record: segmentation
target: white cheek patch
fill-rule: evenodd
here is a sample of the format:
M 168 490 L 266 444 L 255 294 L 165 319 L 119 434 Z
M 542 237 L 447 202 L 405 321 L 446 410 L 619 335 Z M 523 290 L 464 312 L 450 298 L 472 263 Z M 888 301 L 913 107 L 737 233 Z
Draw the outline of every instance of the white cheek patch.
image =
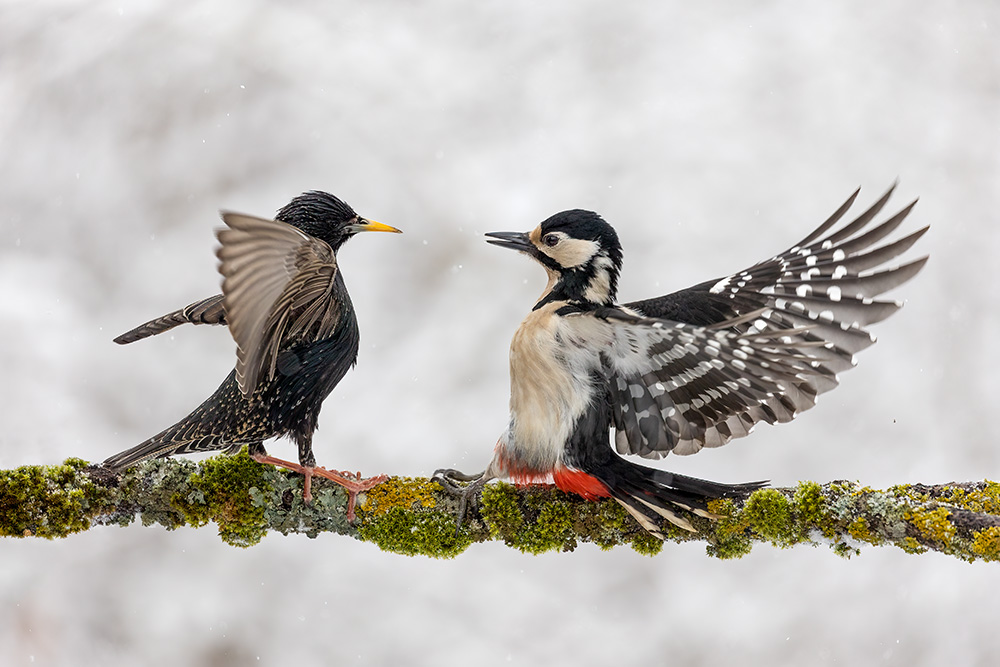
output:
M 538 246 L 541 251 L 555 260 L 564 268 L 572 268 L 583 265 L 592 259 L 600 249 L 600 245 L 595 241 L 563 237 L 555 247 L 549 247 L 543 242 Z

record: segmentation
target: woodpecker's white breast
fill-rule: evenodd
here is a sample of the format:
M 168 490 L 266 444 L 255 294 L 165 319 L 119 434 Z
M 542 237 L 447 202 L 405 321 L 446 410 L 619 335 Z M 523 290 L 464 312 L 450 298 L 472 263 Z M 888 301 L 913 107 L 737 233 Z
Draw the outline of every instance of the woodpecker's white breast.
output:
M 599 348 L 607 335 L 593 318 L 588 316 L 560 317 L 554 313 L 566 303 L 553 302 L 531 312 L 522 323 L 512 340 L 510 355 L 511 394 L 510 403 L 510 425 L 500 442 L 501 454 L 515 466 L 547 472 L 560 463 L 565 445 L 578 419 L 590 407 L 595 391 L 592 374 L 600 368 Z

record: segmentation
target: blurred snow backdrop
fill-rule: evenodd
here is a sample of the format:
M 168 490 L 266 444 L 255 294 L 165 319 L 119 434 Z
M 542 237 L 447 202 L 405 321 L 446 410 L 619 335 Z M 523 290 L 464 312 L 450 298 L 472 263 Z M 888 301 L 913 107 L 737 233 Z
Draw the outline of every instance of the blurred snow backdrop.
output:
M 765 428 L 725 448 L 663 463 L 681 472 L 723 481 L 855 479 L 874 486 L 1000 477 L 996 262 L 1000 254 L 1000 6 L 993 2 L 690 3 L 482 2 L 273 3 L 246 1 L 209 3 L 6 2 L 0 5 L 0 247 L 0 467 L 58 462 L 71 455 L 99 461 L 178 420 L 212 391 L 233 365 L 233 343 L 224 329 L 191 328 L 121 349 L 110 339 L 136 324 L 217 291 L 213 235 L 219 207 L 267 216 L 305 188 L 330 189 L 365 215 L 405 229 L 404 236 L 365 235 L 340 254 L 364 333 L 359 365 L 326 402 L 315 446 L 321 464 L 375 473 L 428 474 L 437 466 L 482 469 L 506 420 L 508 341 L 545 281 L 532 262 L 484 244 L 485 231 L 529 229 L 558 209 L 594 208 L 617 226 L 626 250 L 622 300 L 650 297 L 742 268 L 800 239 L 860 185 L 864 207 L 900 178 L 891 211 L 921 197 L 907 229 L 933 224 L 918 250 L 933 254 L 926 271 L 894 295 L 910 303 L 876 330 L 880 340 L 815 411 L 782 428 Z M 174 531 L 102 528 L 58 542 L 6 540 L 0 545 L 0 662 L 7 665 L 470 664 L 999 664 L 1000 567 L 874 548 L 847 562 L 825 548 L 758 549 L 738 563 L 708 559 L 702 545 L 670 546 L 656 559 L 584 545 L 574 553 L 527 557 L 497 544 L 476 546 L 454 561 L 403 558 L 342 538 L 271 537 L 245 552 L 222 544 L 212 528 Z M 270 451 L 294 456 L 283 441 Z

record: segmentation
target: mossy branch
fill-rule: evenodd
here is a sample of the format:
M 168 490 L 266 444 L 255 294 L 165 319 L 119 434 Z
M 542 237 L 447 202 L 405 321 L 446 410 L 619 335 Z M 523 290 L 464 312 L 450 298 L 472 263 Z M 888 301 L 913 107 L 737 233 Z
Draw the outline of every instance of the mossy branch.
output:
M 645 533 L 614 501 L 590 502 L 543 486 L 519 489 L 507 484 L 489 484 L 462 527 L 456 531 L 457 501 L 436 483 L 424 478 L 394 478 L 368 492 L 359 504 L 357 521 L 351 526 L 346 519 L 346 495 L 340 488 L 321 479 L 314 480 L 312 505 L 302 503 L 300 476 L 256 463 L 245 454 L 220 456 L 197 463 L 180 459 L 150 461 L 117 477 L 75 458 L 59 466 L 28 466 L 0 473 L 0 536 L 60 538 L 99 525 L 127 525 L 138 518 L 143 525 L 160 524 L 170 529 L 215 523 L 224 542 L 245 548 L 259 542 L 268 531 L 317 535 L 321 532 L 335 532 L 373 543 L 383 550 L 409 555 L 454 557 L 473 543 L 498 540 L 527 553 L 573 550 L 580 542 L 590 542 L 606 549 L 625 544 L 644 554 L 658 554 L 664 543 Z M 1000 561 L 1000 484 L 990 481 L 933 485 L 903 485 L 882 491 L 840 481 L 822 485 L 806 481 L 793 488 L 773 488 L 756 491 L 747 498 L 712 501 L 709 507 L 720 519 L 691 518 L 697 534 L 666 526 L 667 542 L 705 541 L 709 555 L 721 558 L 741 557 L 760 541 L 784 548 L 798 544 L 827 544 L 842 556 L 852 556 L 868 545 L 892 545 L 911 553 L 938 551 L 966 560 Z

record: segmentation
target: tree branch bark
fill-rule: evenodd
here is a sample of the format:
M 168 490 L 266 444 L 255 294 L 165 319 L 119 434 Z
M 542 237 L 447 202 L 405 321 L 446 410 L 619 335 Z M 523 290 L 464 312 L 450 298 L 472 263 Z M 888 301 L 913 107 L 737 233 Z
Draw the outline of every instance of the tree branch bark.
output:
M 244 453 L 234 456 L 219 456 L 197 463 L 181 459 L 151 460 L 117 476 L 77 458 L 58 466 L 28 466 L 0 472 L 0 536 L 60 538 L 98 525 L 159 524 L 171 529 L 215 523 L 224 542 L 249 548 L 270 532 L 316 534 L 332 531 L 376 544 L 381 549 L 403 554 L 453 558 L 472 544 L 496 539 L 527 553 L 574 549 L 579 543 L 592 542 L 605 549 L 625 544 L 644 554 L 658 554 L 664 543 L 646 533 L 613 501 L 589 502 L 548 487 L 516 488 L 507 484 L 489 484 L 461 527 L 456 529 L 458 501 L 429 479 L 395 477 L 368 492 L 359 505 L 355 525 L 346 521 L 346 494 L 337 486 L 314 477 L 312 506 L 302 503 L 300 476 L 254 462 Z M 905 485 L 879 491 L 841 480 L 823 484 L 804 482 L 793 488 L 764 488 L 746 498 L 711 501 L 710 509 L 719 519 L 692 518 L 697 534 L 666 526 L 667 542 L 704 541 L 709 554 L 721 558 L 741 557 L 761 542 L 784 548 L 799 544 L 825 544 L 847 558 L 867 546 L 895 546 L 913 554 L 936 550 L 969 561 L 1000 561 L 1000 484 L 988 481 L 935 485 Z

